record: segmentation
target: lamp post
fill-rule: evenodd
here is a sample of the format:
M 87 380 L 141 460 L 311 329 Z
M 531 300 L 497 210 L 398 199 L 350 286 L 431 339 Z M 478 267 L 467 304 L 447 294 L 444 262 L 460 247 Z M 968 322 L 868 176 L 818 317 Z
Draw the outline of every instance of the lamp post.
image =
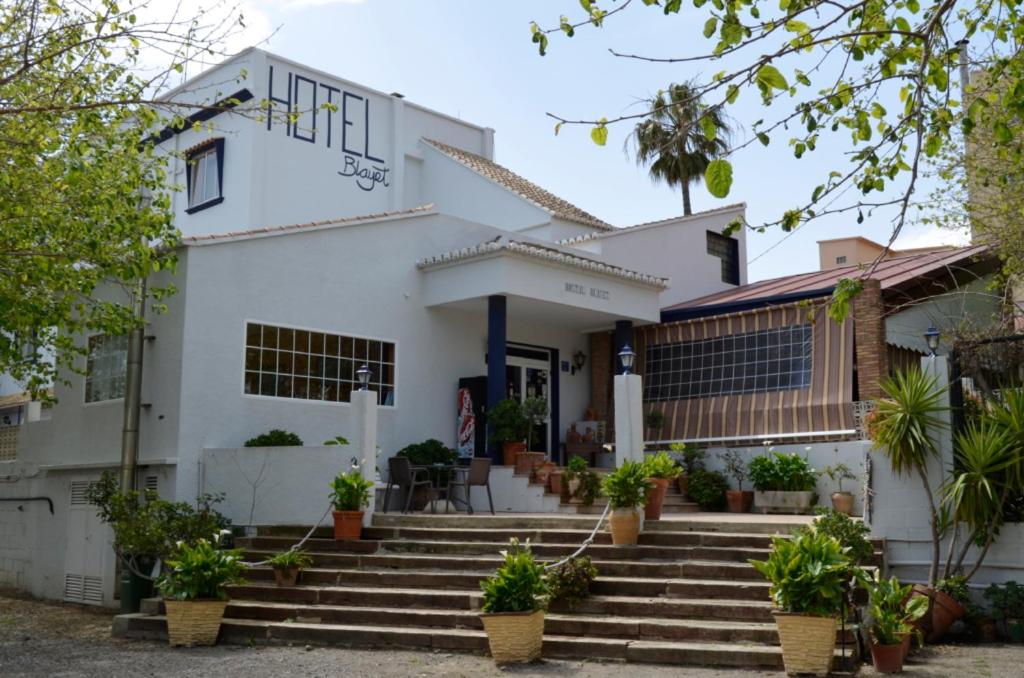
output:
M 368 384 L 372 373 L 368 365 L 364 364 L 355 372 L 360 385 L 359 391 L 360 390 L 364 391 L 368 389 Z
M 933 324 L 923 333 L 931 356 L 936 356 L 940 344 L 941 332 Z
M 623 370 L 623 374 L 626 375 L 631 374 L 633 368 L 636 355 L 635 353 L 627 343 L 618 354 Z

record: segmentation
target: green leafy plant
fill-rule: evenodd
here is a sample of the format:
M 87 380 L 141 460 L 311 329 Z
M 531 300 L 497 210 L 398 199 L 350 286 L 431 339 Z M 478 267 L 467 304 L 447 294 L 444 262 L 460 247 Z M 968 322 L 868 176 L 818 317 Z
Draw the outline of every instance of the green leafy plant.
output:
M 301 569 L 307 568 L 312 564 L 313 560 L 311 556 L 303 550 L 299 549 L 292 549 L 276 554 L 269 559 L 269 563 L 274 570 L 288 571 L 296 568 Z
M 997 584 L 992 584 L 985 590 L 983 595 L 990 605 L 993 618 L 999 621 L 1005 621 L 1011 619 L 1024 619 L 1024 587 L 1011 580 L 1001 585 Z
M 579 456 L 575 456 L 570 459 L 564 478 L 563 488 L 567 491 L 569 481 L 579 478 L 580 483 L 574 495 L 569 497 L 580 499 L 583 505 L 590 506 L 600 494 L 601 488 L 601 480 L 597 473 L 590 468 L 586 460 Z
M 856 480 L 857 476 L 852 471 L 846 463 L 836 463 L 838 464 L 827 466 L 823 469 L 823 473 L 828 476 L 831 481 L 837 484 L 839 494 L 843 492 L 842 484 L 843 480 Z
M 752 459 L 748 465 L 749 477 L 757 491 L 814 491 L 817 481 L 817 473 L 810 466 L 807 459 L 795 453 L 785 454 L 777 451 L 764 455 L 760 455 Z
M 643 462 L 643 464 L 647 477 L 670 480 L 676 478 L 681 474 L 682 470 L 678 463 L 666 452 L 659 452 L 655 454 L 647 455 Z
M 617 509 L 632 508 L 644 505 L 649 488 L 646 472 L 643 464 L 626 459 L 621 466 L 605 476 L 601 484 L 601 489 L 608 498 L 611 509 Z
M 241 550 L 221 550 L 217 548 L 219 535 L 214 535 L 215 540 L 199 539 L 191 544 L 184 542 L 178 545 L 172 557 L 164 564 L 168 567 L 158 579 L 156 585 L 165 598 L 177 600 L 227 599 L 226 586 L 244 581 L 245 567 L 241 560 Z
M 687 494 L 691 500 L 697 503 L 705 511 L 719 511 L 725 508 L 726 502 L 726 492 L 729 488 L 728 481 L 724 475 L 716 471 L 697 470 L 690 476 Z
M 748 478 L 747 463 L 743 453 L 736 449 L 728 449 L 724 452 L 716 454 L 724 464 L 726 475 L 732 477 L 737 483 L 737 489 L 742 491 L 744 481 Z
M 570 558 L 547 572 L 547 583 L 551 601 L 566 601 L 571 610 L 583 599 L 589 596 L 591 583 L 598 575 L 598 571 L 588 556 Z
M 929 598 L 919 595 L 911 596 L 913 585 L 901 585 L 895 576 L 888 579 L 882 578 L 879 571 L 875 571 L 874 577 L 862 576 L 861 581 L 869 596 L 868 615 L 869 620 L 867 626 L 876 644 L 885 645 L 893 645 L 901 643 L 905 635 L 912 633 L 921 633 L 911 624 L 928 612 Z
M 510 540 L 509 548 L 501 552 L 505 562 L 496 569 L 495 575 L 479 582 L 483 593 L 482 612 L 487 613 L 518 612 L 531 612 L 546 607 L 546 597 L 548 593 L 548 585 L 543 566 L 535 560 L 528 540 L 521 544 L 516 538 Z
M 302 446 L 303 442 L 300 437 L 294 433 L 288 432 L 278 429 L 272 429 L 271 431 L 257 436 L 248 440 L 244 444 L 245 447 L 266 447 L 289 446 Z
M 329 498 L 335 511 L 358 511 L 369 504 L 370 492 L 374 485 L 373 482 L 363 477 L 360 470 L 356 467 L 346 473 L 341 473 L 330 483 L 331 491 Z
M 335 437 L 328 440 L 324 441 L 324 446 L 346 446 L 350 444 L 347 438 L 343 436 L 339 435 Z
M 685 470 L 686 475 L 691 476 L 698 470 L 703 467 L 703 462 L 706 456 L 706 450 L 702 448 L 698 448 L 686 445 L 685 443 L 672 443 L 669 447 L 671 453 L 679 459 Z
M 511 399 L 503 399 L 487 415 L 487 422 L 491 429 L 491 441 L 498 445 L 509 442 L 523 442 L 527 437 L 529 426 L 529 422 L 523 412 L 521 404 L 517 400 Z
M 538 397 L 530 397 L 525 399 L 521 406 L 522 413 L 527 422 L 527 450 L 531 450 L 533 437 L 536 430 L 539 427 L 545 422 L 549 414 L 549 406 L 546 399 Z
M 967 578 L 961 575 L 956 575 L 939 580 L 936 585 L 936 589 L 948 595 L 962 605 L 966 607 L 973 604 L 969 590 Z
M 772 549 L 767 561 L 749 561 L 770 583 L 769 595 L 774 605 L 784 612 L 827 617 L 837 616 L 842 608 L 845 586 L 853 574 L 852 562 L 839 542 L 825 534 L 813 530 L 800 532 L 791 537 L 775 536 L 772 540 Z
M 852 562 L 856 565 L 866 565 L 874 555 L 874 548 L 869 539 L 870 528 L 861 521 L 855 520 L 846 514 L 829 507 L 819 507 L 816 511 L 817 515 L 812 525 L 800 529 L 804 531 L 812 530 L 835 539 L 844 547 Z
M 665 414 L 660 410 L 652 409 L 647 411 L 644 418 L 645 427 L 650 429 L 659 430 L 663 428 L 665 420 Z
M 450 472 L 444 469 L 433 468 L 434 465 L 452 465 L 458 460 L 458 452 L 436 439 L 429 439 L 422 442 L 408 445 L 399 451 L 396 456 L 408 458 L 412 465 L 426 467 L 428 473 L 435 485 L 439 487 L 447 485 Z

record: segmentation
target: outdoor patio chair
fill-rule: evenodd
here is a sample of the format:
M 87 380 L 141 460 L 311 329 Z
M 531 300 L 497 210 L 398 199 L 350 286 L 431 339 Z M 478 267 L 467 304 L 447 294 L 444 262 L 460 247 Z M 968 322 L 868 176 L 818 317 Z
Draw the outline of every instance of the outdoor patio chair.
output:
M 396 486 L 402 491 L 406 492 L 403 514 L 409 512 L 414 492 L 417 487 L 432 487 L 427 468 L 413 467 L 409 459 L 404 457 L 391 457 L 388 461 L 388 481 L 385 492 L 383 511 L 385 514 L 388 510 L 391 489 Z
M 469 515 L 474 513 L 471 502 L 471 486 L 482 486 L 486 488 L 491 513 L 494 514 L 493 501 L 489 484 L 489 477 L 491 462 L 489 458 L 476 457 L 472 459 L 468 467 L 459 467 L 453 470 L 448 486 L 447 495 L 449 503 L 454 500 L 453 488 L 460 487 L 464 489 L 465 501 Z M 446 513 L 449 507 L 446 503 Z

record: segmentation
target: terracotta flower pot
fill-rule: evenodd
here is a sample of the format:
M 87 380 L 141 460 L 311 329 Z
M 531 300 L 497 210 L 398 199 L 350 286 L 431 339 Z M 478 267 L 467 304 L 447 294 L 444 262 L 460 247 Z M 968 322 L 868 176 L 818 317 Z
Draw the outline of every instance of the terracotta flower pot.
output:
M 871 643 L 870 649 L 873 663 L 876 672 L 881 673 L 898 673 L 902 671 L 904 655 L 903 642 L 887 645 Z
M 582 503 L 582 497 L 577 496 L 583 480 L 578 476 L 572 476 L 567 482 L 568 497 L 570 503 Z
M 275 567 L 273 570 L 277 586 L 283 586 L 290 587 L 296 585 L 299 574 L 300 568 L 296 567 L 288 569 L 280 569 Z
M 613 509 L 609 518 L 609 526 L 612 536 L 613 545 L 637 545 L 640 529 L 640 510 L 637 508 Z
M 533 480 L 537 483 L 545 487 L 548 485 L 548 481 L 551 475 L 557 467 L 553 462 L 545 461 L 534 466 Z
M 644 509 L 645 520 L 658 520 L 661 516 L 663 503 L 668 489 L 668 479 L 656 478 L 649 478 L 647 479 L 651 486 Z
M 537 463 L 542 463 L 545 459 L 545 453 L 541 452 L 528 452 L 524 451 L 517 454 L 515 465 L 515 474 L 529 476 Z
M 553 470 L 549 476 L 549 485 L 550 491 L 554 494 L 561 496 L 562 492 L 562 483 L 564 472 L 560 470 Z
M 515 466 L 517 457 L 521 453 L 526 451 L 526 444 L 522 442 L 506 442 L 502 444 L 503 458 L 503 463 L 507 466 Z
M 911 646 L 911 640 L 912 634 L 907 633 L 903 635 L 901 643 L 901 652 L 903 661 L 905 661 L 910 652 Z
M 749 513 L 752 507 L 754 496 L 752 491 L 727 490 L 726 496 L 729 512 L 736 513 Z
M 854 500 L 852 493 L 846 492 L 836 492 L 831 495 L 832 504 L 834 509 L 849 516 L 853 514 Z
M 361 534 L 364 511 L 334 511 L 332 515 L 334 520 L 334 536 L 336 540 L 358 540 Z
M 990 617 L 983 617 L 976 622 L 976 630 L 978 639 L 982 642 L 987 643 L 992 643 L 998 641 L 998 634 L 996 620 Z
M 931 632 L 928 636 L 928 641 L 933 642 L 943 637 L 955 621 L 961 618 L 966 612 L 965 608 L 953 598 L 944 592 L 933 590 L 931 610 Z
M 688 499 L 688 489 L 689 477 L 684 474 L 677 477 L 678 488 L 680 492 L 684 499 Z

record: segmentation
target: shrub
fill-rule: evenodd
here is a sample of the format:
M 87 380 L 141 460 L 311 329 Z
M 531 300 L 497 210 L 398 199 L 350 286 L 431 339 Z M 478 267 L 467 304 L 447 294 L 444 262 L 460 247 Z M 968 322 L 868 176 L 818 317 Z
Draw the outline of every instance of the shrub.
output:
M 570 559 L 547 572 L 547 582 L 551 601 L 565 600 L 571 608 L 590 595 L 590 586 L 592 582 L 598 575 L 597 569 L 587 556 L 569 558 Z
M 822 472 L 828 476 L 831 481 L 836 483 L 838 488 L 836 492 L 843 493 L 842 484 L 843 480 L 856 480 L 857 476 L 852 471 L 846 463 L 838 463 L 835 465 L 826 467 Z
M 926 596 L 911 596 L 913 585 L 901 585 L 895 576 L 885 580 L 877 570 L 872 578 L 863 577 L 862 581 L 869 594 L 868 616 L 870 620 L 868 626 L 875 643 L 882 645 L 893 645 L 901 643 L 904 636 L 916 630 L 912 622 L 922 617 L 928 611 L 929 601 Z
M 165 598 L 177 600 L 227 599 L 226 586 L 244 581 L 245 567 L 241 560 L 241 550 L 219 550 L 217 545 L 220 535 L 215 535 L 215 541 L 200 538 L 192 544 L 183 542 L 177 548 L 171 559 L 165 562 L 166 569 L 158 579 L 156 585 Z
M 795 453 L 785 454 L 778 452 L 774 452 L 770 455 L 760 455 L 751 460 L 748 467 L 750 479 L 757 491 L 814 491 L 817 481 L 817 474 L 809 465 L 808 461 Z
M 647 477 L 654 478 L 671 480 L 677 477 L 681 474 L 682 470 L 678 463 L 664 451 L 645 457 L 643 464 Z
M 646 472 L 643 464 L 626 459 L 621 466 L 605 476 L 601 484 L 601 488 L 608 499 L 612 509 L 632 508 L 644 505 L 649 488 Z
M 772 538 L 772 550 L 767 561 L 749 561 L 770 583 L 769 595 L 774 605 L 784 612 L 829 617 L 837 615 L 842 607 L 845 585 L 852 575 L 851 562 L 838 541 L 822 533 L 814 531 L 802 531 L 792 537 L 776 536 Z
M 497 569 L 494 575 L 480 582 L 480 586 L 483 593 L 482 611 L 486 613 L 515 612 L 530 612 L 544 608 L 548 589 L 543 566 L 536 561 L 530 549 L 529 540 L 524 544 L 513 538 L 508 549 L 502 552 L 505 561 Z
M 526 439 L 529 427 L 529 423 L 519 402 L 513 399 L 506 399 L 499 402 L 487 415 L 487 421 L 491 431 L 491 440 L 498 445 L 508 442 L 521 442 Z
M 373 487 L 373 482 L 364 478 L 358 468 L 354 468 L 347 473 L 341 473 L 330 483 L 331 491 L 329 498 L 335 511 L 359 511 L 369 503 L 370 491 Z
M 665 416 L 663 412 L 655 409 L 651 409 L 646 414 L 644 419 L 645 427 L 650 429 L 659 430 L 663 428 L 665 420 Z
M 429 466 L 433 464 L 452 464 L 457 460 L 458 456 L 455 450 L 444 445 L 441 441 L 434 439 L 429 439 L 422 442 L 409 445 L 398 452 L 396 456 L 408 458 L 413 465 L 424 466 Z
M 936 589 L 954 598 L 957 602 L 966 607 L 973 605 L 966 578 L 962 576 L 952 576 L 938 581 L 936 585 Z
M 997 620 L 1019 619 L 1024 618 L 1024 586 L 1019 585 L 1014 581 L 1007 581 L 1004 585 L 992 584 L 984 591 L 984 596 L 991 606 L 992 616 Z
M 538 397 L 527 397 L 521 405 L 522 416 L 527 420 L 527 451 L 532 450 L 533 437 L 536 429 L 542 425 L 549 416 L 549 405 L 546 399 Z
M 867 563 L 874 554 L 874 548 L 869 539 L 870 528 L 861 521 L 854 520 L 849 516 L 830 507 L 823 507 L 816 510 L 817 514 L 812 527 L 801 528 L 801 531 L 813 530 L 835 539 L 844 547 L 848 549 L 847 553 L 854 564 L 862 565 Z
M 301 569 L 308 568 L 313 562 L 312 557 L 307 553 L 300 549 L 292 549 L 274 555 L 268 562 L 274 570 L 287 571 L 297 568 Z
M 747 464 L 743 455 L 739 450 L 733 449 L 729 449 L 722 453 L 718 453 L 717 457 L 724 463 L 726 475 L 732 477 L 737 483 L 737 489 L 742 491 L 744 481 L 748 478 L 747 469 Z
M 718 472 L 702 470 L 698 470 L 689 476 L 688 494 L 689 498 L 698 504 L 703 510 L 712 511 L 720 511 L 725 507 L 726 499 L 726 492 L 729 488 L 728 482 L 724 475 Z
M 691 476 L 703 467 L 703 463 L 707 451 L 701 448 L 690 447 L 683 443 L 672 443 L 669 447 L 674 456 L 680 459 L 685 470 L 686 475 Z
M 583 505 L 590 506 L 600 494 L 601 488 L 601 479 L 589 466 L 585 458 L 575 456 L 570 459 L 564 478 L 563 488 L 568 492 L 568 481 L 579 477 L 580 484 L 575 493 L 568 498 L 577 498 L 581 500 Z
M 302 446 L 303 442 L 300 437 L 294 433 L 288 432 L 278 429 L 274 429 L 266 433 L 257 436 L 244 442 L 244 447 L 264 447 L 287 446 Z

